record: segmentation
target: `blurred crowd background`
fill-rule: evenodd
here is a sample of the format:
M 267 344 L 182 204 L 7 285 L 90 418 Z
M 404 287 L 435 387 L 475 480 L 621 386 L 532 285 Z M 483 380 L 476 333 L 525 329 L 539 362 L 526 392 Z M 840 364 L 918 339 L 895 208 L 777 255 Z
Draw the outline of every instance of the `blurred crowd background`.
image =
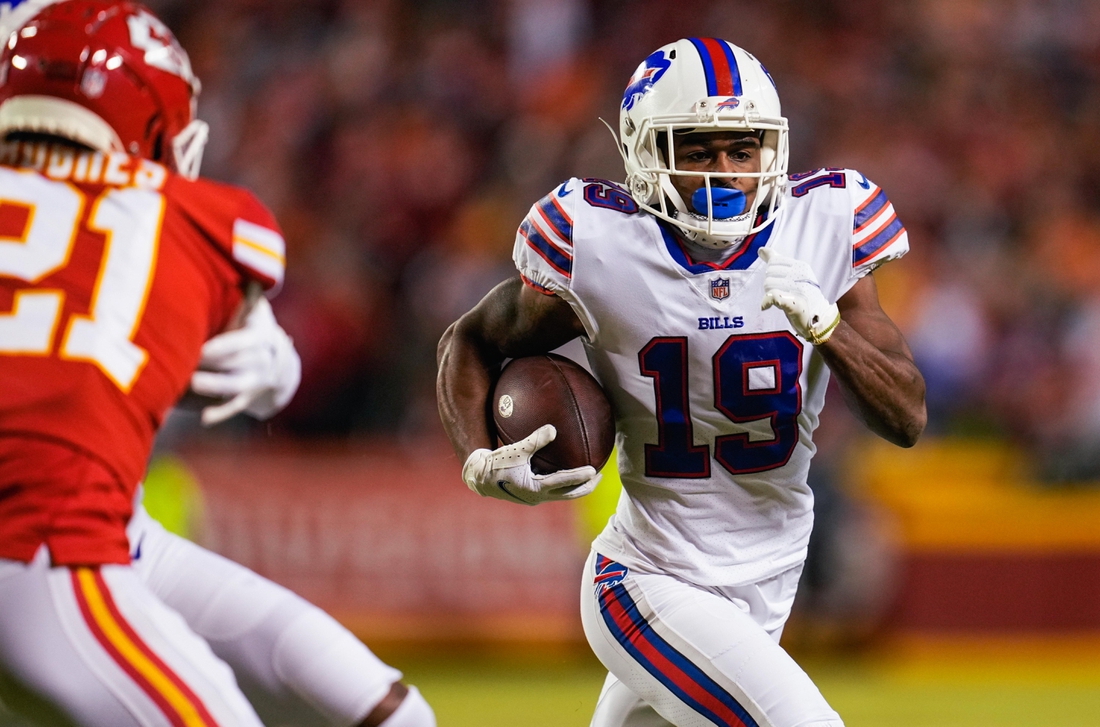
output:
M 901 3 L 848 0 L 723 1 L 585 0 L 151 0 L 150 5 L 176 30 L 204 84 L 198 114 L 212 125 L 203 174 L 250 187 L 275 211 L 287 234 L 287 283 L 273 306 L 303 356 L 303 385 L 290 407 L 270 424 L 237 423 L 243 434 L 326 439 L 395 432 L 412 437 L 439 430 L 434 397 L 434 346 L 445 327 L 512 271 L 510 255 L 516 227 L 531 203 L 570 175 L 623 179 L 622 163 L 599 116 L 616 126 L 622 90 L 637 64 L 656 47 L 687 34 L 729 38 L 758 56 L 774 76 L 791 129 L 791 172 L 825 166 L 856 167 L 886 190 L 909 232 L 912 254 L 876 274 L 885 307 L 904 330 L 928 382 L 930 433 L 1001 437 L 1034 452 L 1042 474 L 1050 480 L 1081 480 L 1100 472 L 1100 255 L 1100 6 L 1085 0 L 917 0 Z

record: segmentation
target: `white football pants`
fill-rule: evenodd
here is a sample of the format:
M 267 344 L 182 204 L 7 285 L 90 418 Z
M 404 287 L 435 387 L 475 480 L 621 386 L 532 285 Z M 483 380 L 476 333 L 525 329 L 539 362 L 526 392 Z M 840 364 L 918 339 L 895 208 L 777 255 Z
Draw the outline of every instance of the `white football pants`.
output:
M 586 563 L 581 596 L 582 620 L 586 636 L 597 657 L 610 670 L 590 725 L 594 727 L 843 727 L 842 721 L 798 664 L 777 643 L 791 609 L 802 565 L 758 584 L 736 588 L 708 589 L 692 585 L 665 574 L 637 573 L 593 551 Z
M 0 560 L 0 701 L 49 725 L 88 725 L 92 727 L 229 726 L 260 727 L 260 715 L 268 726 L 351 727 L 364 719 L 402 675 L 376 658 L 357 638 L 322 611 L 286 589 L 163 529 L 138 505 L 128 529 L 134 560 L 130 566 L 113 565 L 83 569 L 51 568 L 45 547 L 31 564 Z M 433 712 L 414 689 L 386 723 L 434 727 Z
M 181 615 L 186 622 L 234 672 L 241 688 L 265 723 L 272 726 L 343 727 L 359 724 L 403 675 L 377 658 L 362 642 L 323 611 L 297 595 L 242 566 L 165 530 L 139 504 L 128 528 L 134 570 L 158 598 Z
M 108 565 L 87 568 L 51 567 L 48 550 L 43 546 L 30 564 L 0 559 L 0 696 L 7 705 L 45 725 L 79 725 L 83 727 L 261 727 L 260 720 L 240 690 L 229 667 L 187 625 L 181 616 L 156 597 L 130 566 Z

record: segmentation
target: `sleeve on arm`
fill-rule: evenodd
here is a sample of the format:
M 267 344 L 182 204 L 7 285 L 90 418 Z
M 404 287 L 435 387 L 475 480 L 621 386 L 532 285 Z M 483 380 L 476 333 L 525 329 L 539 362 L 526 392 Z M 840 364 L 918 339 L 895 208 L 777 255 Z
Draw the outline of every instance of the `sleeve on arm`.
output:
M 853 280 L 860 278 L 880 265 L 903 256 L 909 249 L 907 233 L 892 204 L 882 189 L 854 169 L 850 176 L 861 181 L 849 186 L 853 207 L 852 245 L 851 262 Z
M 248 195 L 247 203 L 243 205 L 233 221 L 231 233 L 231 252 L 234 262 L 244 270 L 249 277 L 261 283 L 265 290 L 277 289 L 283 282 L 285 272 L 286 256 L 285 242 L 279 227 L 272 214 L 254 197 Z
M 271 212 L 250 192 L 245 189 L 201 179 L 193 181 L 181 180 L 176 198 L 192 222 L 215 248 L 247 279 L 257 281 L 268 291 L 280 286 L 284 278 L 285 266 L 285 243 L 280 228 Z
M 593 323 L 573 290 L 575 200 L 580 196 L 572 193 L 581 186 L 579 179 L 571 179 L 561 185 L 533 205 L 517 231 L 513 253 L 513 260 L 525 284 L 544 294 L 559 296 L 570 303 L 591 337 L 595 331 Z

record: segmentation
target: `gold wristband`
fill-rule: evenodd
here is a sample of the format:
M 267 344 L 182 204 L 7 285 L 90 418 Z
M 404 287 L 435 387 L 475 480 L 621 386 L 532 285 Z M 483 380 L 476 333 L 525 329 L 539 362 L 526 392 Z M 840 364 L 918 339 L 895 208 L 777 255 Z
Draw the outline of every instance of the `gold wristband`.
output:
M 809 331 L 809 340 L 813 345 L 818 346 L 824 343 L 829 339 L 841 320 L 841 317 L 838 310 L 836 317 L 821 333 L 817 333 L 812 330 Z

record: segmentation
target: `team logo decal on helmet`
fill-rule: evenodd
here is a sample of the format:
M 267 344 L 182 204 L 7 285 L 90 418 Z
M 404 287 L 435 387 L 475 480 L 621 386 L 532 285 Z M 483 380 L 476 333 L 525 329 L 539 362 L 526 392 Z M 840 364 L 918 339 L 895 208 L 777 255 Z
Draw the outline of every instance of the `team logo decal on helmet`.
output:
M 147 65 L 174 74 L 194 86 L 196 82 L 188 57 L 171 32 L 159 19 L 143 9 L 126 18 L 132 45 L 136 48 L 144 51 L 144 60 Z
M 628 110 L 632 109 L 637 99 L 646 94 L 650 89 L 664 74 L 671 67 L 671 61 L 666 58 L 663 50 L 659 50 L 649 55 L 635 73 L 624 92 L 622 108 Z

